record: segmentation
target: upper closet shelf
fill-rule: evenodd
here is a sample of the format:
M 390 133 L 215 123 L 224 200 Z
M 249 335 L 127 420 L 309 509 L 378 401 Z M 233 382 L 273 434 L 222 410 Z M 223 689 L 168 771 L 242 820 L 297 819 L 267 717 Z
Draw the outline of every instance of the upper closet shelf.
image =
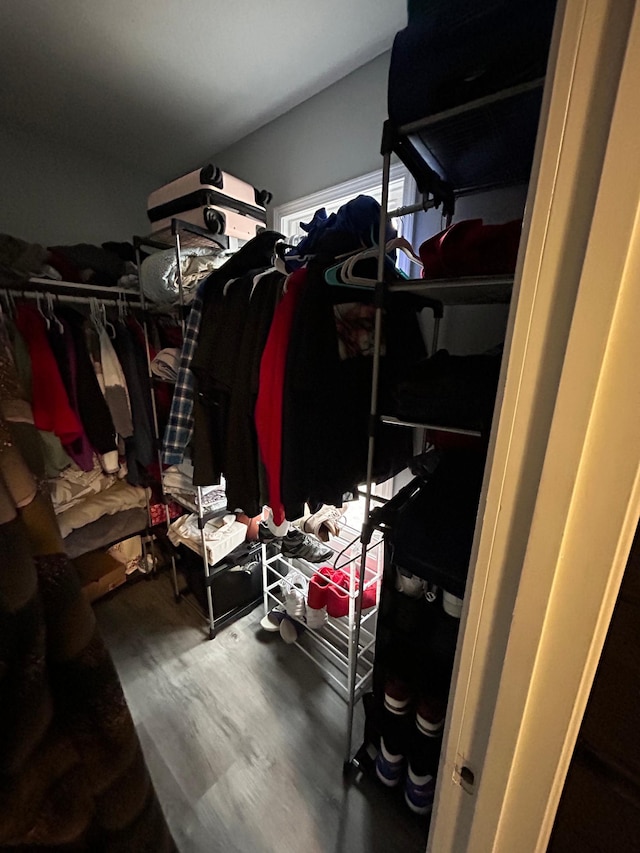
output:
M 543 91 L 544 77 L 540 77 L 398 127 L 386 122 L 383 134 L 382 153 L 392 152 L 398 155 L 415 178 L 420 192 L 433 195 L 436 202 L 444 201 L 446 211 L 452 208 L 455 196 L 528 181 L 532 163 Z
M 178 237 L 181 247 L 187 248 L 200 247 L 205 247 L 209 248 L 213 246 L 224 251 L 229 248 L 229 238 L 221 235 L 215 235 L 207 230 L 177 218 L 172 218 L 171 226 L 147 236 L 134 238 L 134 244 L 161 249 L 173 248 L 176 244 L 176 237 Z
M 467 277 L 448 279 L 435 279 L 431 280 L 419 279 L 399 281 L 388 285 L 388 291 L 393 292 L 406 292 L 423 296 L 443 305 L 469 305 L 492 304 L 506 304 L 510 302 L 514 278 L 512 274 L 482 277 Z

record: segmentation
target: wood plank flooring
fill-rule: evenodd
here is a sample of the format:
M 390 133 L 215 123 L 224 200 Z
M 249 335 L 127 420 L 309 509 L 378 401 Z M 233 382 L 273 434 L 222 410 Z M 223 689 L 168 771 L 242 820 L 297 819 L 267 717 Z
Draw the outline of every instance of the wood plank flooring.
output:
M 261 608 L 222 630 L 214 641 L 207 641 L 199 616 L 184 603 L 175 605 L 167 576 L 120 589 L 95 605 L 98 622 L 117 666 L 159 798 L 181 853 L 361 853 L 423 853 L 426 845 L 426 820 L 409 812 L 398 791 L 389 792 L 372 779 L 344 780 L 342 773 L 346 704 L 327 683 L 318 669 L 293 646 L 286 646 L 277 634 L 269 634 L 260 629 Z

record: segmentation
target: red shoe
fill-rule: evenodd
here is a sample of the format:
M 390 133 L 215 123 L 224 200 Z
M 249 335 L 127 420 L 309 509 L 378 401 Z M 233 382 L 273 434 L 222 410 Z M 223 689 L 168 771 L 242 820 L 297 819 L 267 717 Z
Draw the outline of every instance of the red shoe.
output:
M 335 617 L 342 617 L 347 615 L 349 611 L 349 596 L 348 592 L 349 584 L 349 579 L 342 571 L 334 571 L 332 578 L 333 582 L 327 590 L 327 611 L 330 616 Z
M 307 606 L 313 609 L 319 610 L 327 605 L 327 594 L 331 586 L 330 581 L 334 573 L 330 566 L 323 566 L 310 578 L 308 589 Z

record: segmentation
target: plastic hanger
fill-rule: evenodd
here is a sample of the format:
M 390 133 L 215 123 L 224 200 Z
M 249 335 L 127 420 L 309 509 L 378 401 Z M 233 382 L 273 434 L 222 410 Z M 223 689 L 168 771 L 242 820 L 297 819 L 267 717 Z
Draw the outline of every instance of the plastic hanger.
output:
M 36 303 L 37 309 L 40 314 L 45 321 L 47 331 L 50 329 L 50 320 L 47 316 L 42 307 L 41 302 L 42 294 L 38 292 L 36 295 Z
M 50 320 L 52 320 L 56 324 L 59 334 L 64 334 L 64 327 L 58 316 L 55 314 L 54 307 L 54 298 L 51 293 L 47 293 L 46 296 L 47 309 Z
M 364 259 L 377 258 L 379 250 L 377 246 L 372 246 L 351 256 L 345 261 L 331 267 L 325 271 L 325 281 L 330 284 L 357 287 L 366 287 L 370 288 L 376 284 L 376 279 L 355 275 L 355 265 Z M 405 279 L 409 277 L 402 271 L 397 269 L 393 261 L 388 254 L 393 251 L 400 251 L 408 257 L 413 262 L 423 266 L 408 240 L 402 237 L 396 237 L 386 243 L 385 248 L 385 265 L 391 268 L 394 273 Z

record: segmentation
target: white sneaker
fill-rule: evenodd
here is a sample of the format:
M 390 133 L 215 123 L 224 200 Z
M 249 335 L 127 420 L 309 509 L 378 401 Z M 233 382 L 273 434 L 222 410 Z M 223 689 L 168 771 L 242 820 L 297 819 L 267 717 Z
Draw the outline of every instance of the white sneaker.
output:
M 290 570 L 280 584 L 281 589 L 284 596 L 285 610 L 289 616 L 300 621 L 304 622 L 306 614 L 306 606 L 305 602 L 308 588 L 308 580 L 302 573 L 297 570 Z
M 321 541 L 326 542 L 332 536 L 337 536 L 340 532 L 340 528 L 339 523 L 343 516 L 343 509 L 328 505 L 323 505 L 317 512 L 303 519 L 302 529 L 304 532 L 311 533 L 318 537 Z

